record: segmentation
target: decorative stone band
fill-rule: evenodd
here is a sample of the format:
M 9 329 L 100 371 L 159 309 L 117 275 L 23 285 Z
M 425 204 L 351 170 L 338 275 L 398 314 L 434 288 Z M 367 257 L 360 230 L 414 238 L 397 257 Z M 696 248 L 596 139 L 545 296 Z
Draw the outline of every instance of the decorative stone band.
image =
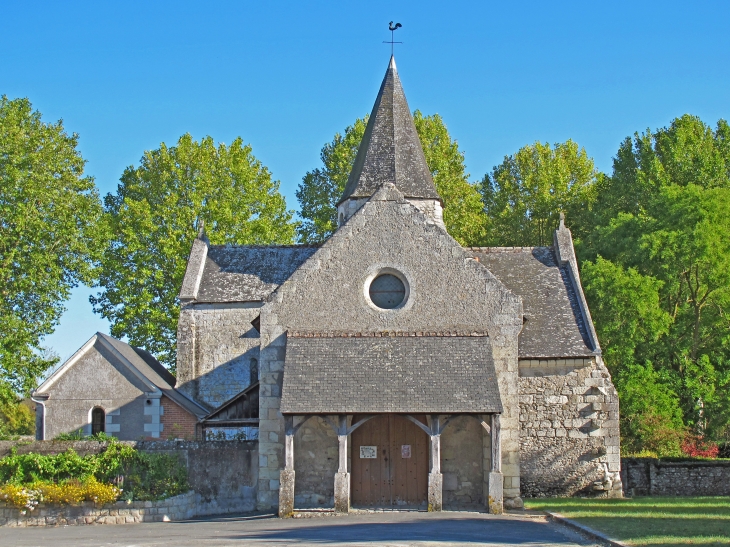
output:
M 318 332 L 306 331 L 288 331 L 288 337 L 299 338 L 355 338 L 378 337 L 489 337 L 487 331 L 455 331 L 417 331 L 413 332 L 403 331 L 385 331 L 363 332 L 341 331 Z
M 140 501 L 128 503 L 121 501 L 112 504 L 98 505 L 91 502 L 84 502 L 78 505 L 62 505 L 40 504 L 32 511 L 23 511 L 15 507 L 0 503 L 0 526 L 11 527 L 57 526 L 106 524 L 131 524 L 145 522 L 165 522 L 188 519 L 194 517 L 198 511 L 196 492 L 190 492 L 160 501 Z

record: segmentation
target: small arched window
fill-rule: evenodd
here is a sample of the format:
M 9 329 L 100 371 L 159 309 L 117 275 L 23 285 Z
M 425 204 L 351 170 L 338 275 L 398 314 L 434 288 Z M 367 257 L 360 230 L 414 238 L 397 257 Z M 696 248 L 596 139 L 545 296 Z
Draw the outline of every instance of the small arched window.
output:
M 93 435 L 105 432 L 105 413 L 103 409 L 97 407 L 92 410 L 91 415 L 91 434 Z

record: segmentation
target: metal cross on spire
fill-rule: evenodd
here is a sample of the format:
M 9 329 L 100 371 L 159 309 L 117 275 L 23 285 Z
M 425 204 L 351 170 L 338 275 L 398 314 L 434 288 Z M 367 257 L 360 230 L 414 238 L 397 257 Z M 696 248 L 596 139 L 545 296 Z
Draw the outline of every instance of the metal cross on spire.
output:
M 390 21 L 389 25 L 389 29 L 391 32 L 391 41 L 383 41 L 383 43 L 387 43 L 391 44 L 391 56 L 393 56 L 394 52 L 394 44 L 397 43 L 401 44 L 404 42 L 398 42 L 394 41 L 394 33 L 397 29 L 402 27 L 402 23 L 397 23 L 393 26 L 393 21 Z

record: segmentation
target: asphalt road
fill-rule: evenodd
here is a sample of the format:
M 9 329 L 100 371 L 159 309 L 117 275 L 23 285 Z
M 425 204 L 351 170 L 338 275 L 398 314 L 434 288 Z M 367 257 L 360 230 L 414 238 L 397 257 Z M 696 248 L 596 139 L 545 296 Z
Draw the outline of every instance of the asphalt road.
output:
M 72 526 L 53 528 L 0 528 L 0 547 L 73 547 L 122 546 L 126 547 L 157 546 L 163 547 L 282 546 L 371 546 L 375 545 L 392 546 L 517 546 L 570 547 L 596 545 L 563 526 L 549 523 L 541 518 L 508 515 L 502 516 L 465 512 L 422 513 L 416 512 L 386 512 L 380 513 L 289 519 L 284 520 L 268 517 L 241 517 L 166 523 L 123 525 Z

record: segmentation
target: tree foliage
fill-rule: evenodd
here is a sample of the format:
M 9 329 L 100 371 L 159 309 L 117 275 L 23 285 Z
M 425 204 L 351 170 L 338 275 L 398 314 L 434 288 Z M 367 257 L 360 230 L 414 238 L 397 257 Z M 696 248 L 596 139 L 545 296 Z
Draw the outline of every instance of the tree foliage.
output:
M 178 296 L 192 242 L 203 222 L 211 244 L 287 244 L 293 241 L 295 233 L 292 211 L 288 211 L 277 181 L 272 180 L 270 172 L 253 156 L 251 147 L 238 138 L 229 145 L 215 143 L 210 136 L 197 142 L 187 133 L 171 148 L 162 143 L 159 149 L 145 152 L 138 167 L 130 166 L 124 171 L 116 193 L 105 196 L 105 220 L 111 237 L 98 269 L 100 293 L 91 299 L 96 311 L 110 321 L 112 336 L 128 336 L 130 343 L 150 350 L 164 363 L 174 369 L 177 325 L 179 310 Z
M 459 150 L 457 142 L 451 138 L 442 118 L 438 115 L 424 116 L 418 109 L 414 114 L 414 121 L 422 146 L 427 164 L 444 205 L 444 222 L 449 233 L 463 245 L 479 245 L 485 237 L 484 217 L 479 195 L 474 185 L 469 183 L 465 167 L 463 153 Z M 337 133 L 331 142 L 326 144 L 321 151 L 322 166 L 306 173 L 296 193 L 300 205 L 303 221 L 299 228 L 299 238 L 305 242 L 321 242 L 334 232 L 337 226 L 336 204 L 341 198 L 367 124 L 367 117 L 357 120 L 345 130 L 344 135 Z
M 0 103 L 0 389 L 10 389 L 17 393 L 27 392 L 35 386 L 37 378 L 56 361 L 42 352 L 42 338 L 52 332 L 62 313 L 71 289 L 80 282 L 91 282 L 91 262 L 98 252 L 100 240 L 97 224 L 101 211 L 101 204 L 92 178 L 84 175 L 85 161 L 77 149 L 78 135 L 66 133 L 61 121 L 46 124 L 27 99 L 11 100 L 2 95 Z
M 728 435 L 727 420 L 729 403 L 726 389 L 730 367 L 730 242 L 726 234 L 730 233 L 730 156 L 728 152 L 728 124 L 721 120 L 714 131 L 698 118 L 686 115 L 672 121 L 669 127 L 634 135 L 623 142 L 614 161 L 613 175 L 599 179 L 593 210 L 595 229 L 586 236 L 579 250 L 587 280 L 589 302 L 600 317 L 606 309 L 604 326 L 597 320 L 598 331 L 615 331 L 604 345 L 607 353 L 613 352 L 618 361 L 612 368 L 629 368 L 635 363 L 651 362 L 678 398 L 684 423 L 698 434 L 720 438 Z M 622 314 L 612 302 L 642 298 L 642 305 L 624 306 L 628 329 L 617 330 Z M 660 311 L 668 321 L 658 320 Z M 637 291 L 642 285 L 645 289 L 643 296 Z M 599 275 L 597 264 L 604 264 Z
M 488 244 L 506 246 L 540 246 L 551 245 L 553 231 L 557 226 L 560 212 L 566 213 L 575 236 L 581 237 L 586 214 L 590 210 L 595 183 L 598 175 L 592 159 L 572 139 L 552 146 L 538 142 L 524 147 L 512 156 L 506 156 L 501 164 L 494 167 L 491 174 L 486 174 L 479 186 L 488 220 Z

